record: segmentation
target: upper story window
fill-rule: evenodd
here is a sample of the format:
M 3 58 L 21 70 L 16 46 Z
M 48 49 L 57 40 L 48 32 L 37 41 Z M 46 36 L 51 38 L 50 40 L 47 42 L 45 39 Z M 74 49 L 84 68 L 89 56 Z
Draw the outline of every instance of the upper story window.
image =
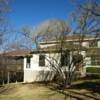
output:
M 31 59 L 32 58 L 28 57 L 26 59 L 26 68 L 30 68 L 30 63 Z
M 95 41 L 89 41 L 89 47 L 98 47 L 98 41 L 94 40 Z
M 45 66 L 45 55 L 39 55 L 39 66 Z

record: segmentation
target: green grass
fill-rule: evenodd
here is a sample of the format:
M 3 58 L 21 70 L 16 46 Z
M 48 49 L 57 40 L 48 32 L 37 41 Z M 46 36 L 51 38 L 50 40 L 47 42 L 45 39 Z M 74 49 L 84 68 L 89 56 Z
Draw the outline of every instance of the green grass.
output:
M 86 72 L 93 73 L 100 73 L 100 68 L 98 67 L 87 67 L 86 70 Z

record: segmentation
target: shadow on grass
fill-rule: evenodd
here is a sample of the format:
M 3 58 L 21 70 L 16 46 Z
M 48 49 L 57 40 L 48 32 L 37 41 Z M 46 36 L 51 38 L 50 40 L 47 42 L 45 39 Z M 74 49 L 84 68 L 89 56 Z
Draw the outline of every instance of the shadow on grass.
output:
M 100 93 L 100 83 L 98 82 L 82 82 L 84 83 L 76 84 L 71 86 L 71 89 L 85 89 L 93 92 Z
M 100 82 L 95 82 L 89 81 L 91 82 L 87 81 L 89 82 L 85 81 L 81 83 L 74 84 L 69 88 L 65 90 L 58 90 L 60 89 L 54 86 L 49 88 L 52 89 L 50 90 L 57 91 L 57 92 L 62 94 L 66 97 L 65 98 L 64 100 L 68 100 L 68 97 L 72 98 L 70 99 L 73 100 L 74 97 L 74 100 L 92 100 L 90 99 L 95 100 L 100 100 Z

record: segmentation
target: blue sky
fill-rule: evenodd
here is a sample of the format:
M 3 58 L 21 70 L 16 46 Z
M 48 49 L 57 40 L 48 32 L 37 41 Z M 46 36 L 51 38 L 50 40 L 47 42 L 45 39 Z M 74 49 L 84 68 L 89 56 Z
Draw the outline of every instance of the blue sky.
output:
M 74 7 L 73 6 L 71 2 L 69 1 L 71 0 L 14 0 L 14 1 L 11 6 L 12 12 L 11 10 L 10 16 L 11 22 L 14 27 L 19 28 L 25 25 L 35 26 L 40 25 L 38 24 L 46 20 L 53 19 L 62 19 L 67 20 Z

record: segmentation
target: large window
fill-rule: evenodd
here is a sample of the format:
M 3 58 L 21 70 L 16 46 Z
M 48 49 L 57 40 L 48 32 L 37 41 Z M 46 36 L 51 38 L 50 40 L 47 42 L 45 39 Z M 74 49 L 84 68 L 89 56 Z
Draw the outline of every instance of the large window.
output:
M 30 57 L 25 58 L 27 59 L 26 62 L 26 68 L 30 68 Z
M 100 65 L 100 57 L 91 57 L 91 65 Z
M 39 66 L 45 66 L 45 55 L 39 55 Z

